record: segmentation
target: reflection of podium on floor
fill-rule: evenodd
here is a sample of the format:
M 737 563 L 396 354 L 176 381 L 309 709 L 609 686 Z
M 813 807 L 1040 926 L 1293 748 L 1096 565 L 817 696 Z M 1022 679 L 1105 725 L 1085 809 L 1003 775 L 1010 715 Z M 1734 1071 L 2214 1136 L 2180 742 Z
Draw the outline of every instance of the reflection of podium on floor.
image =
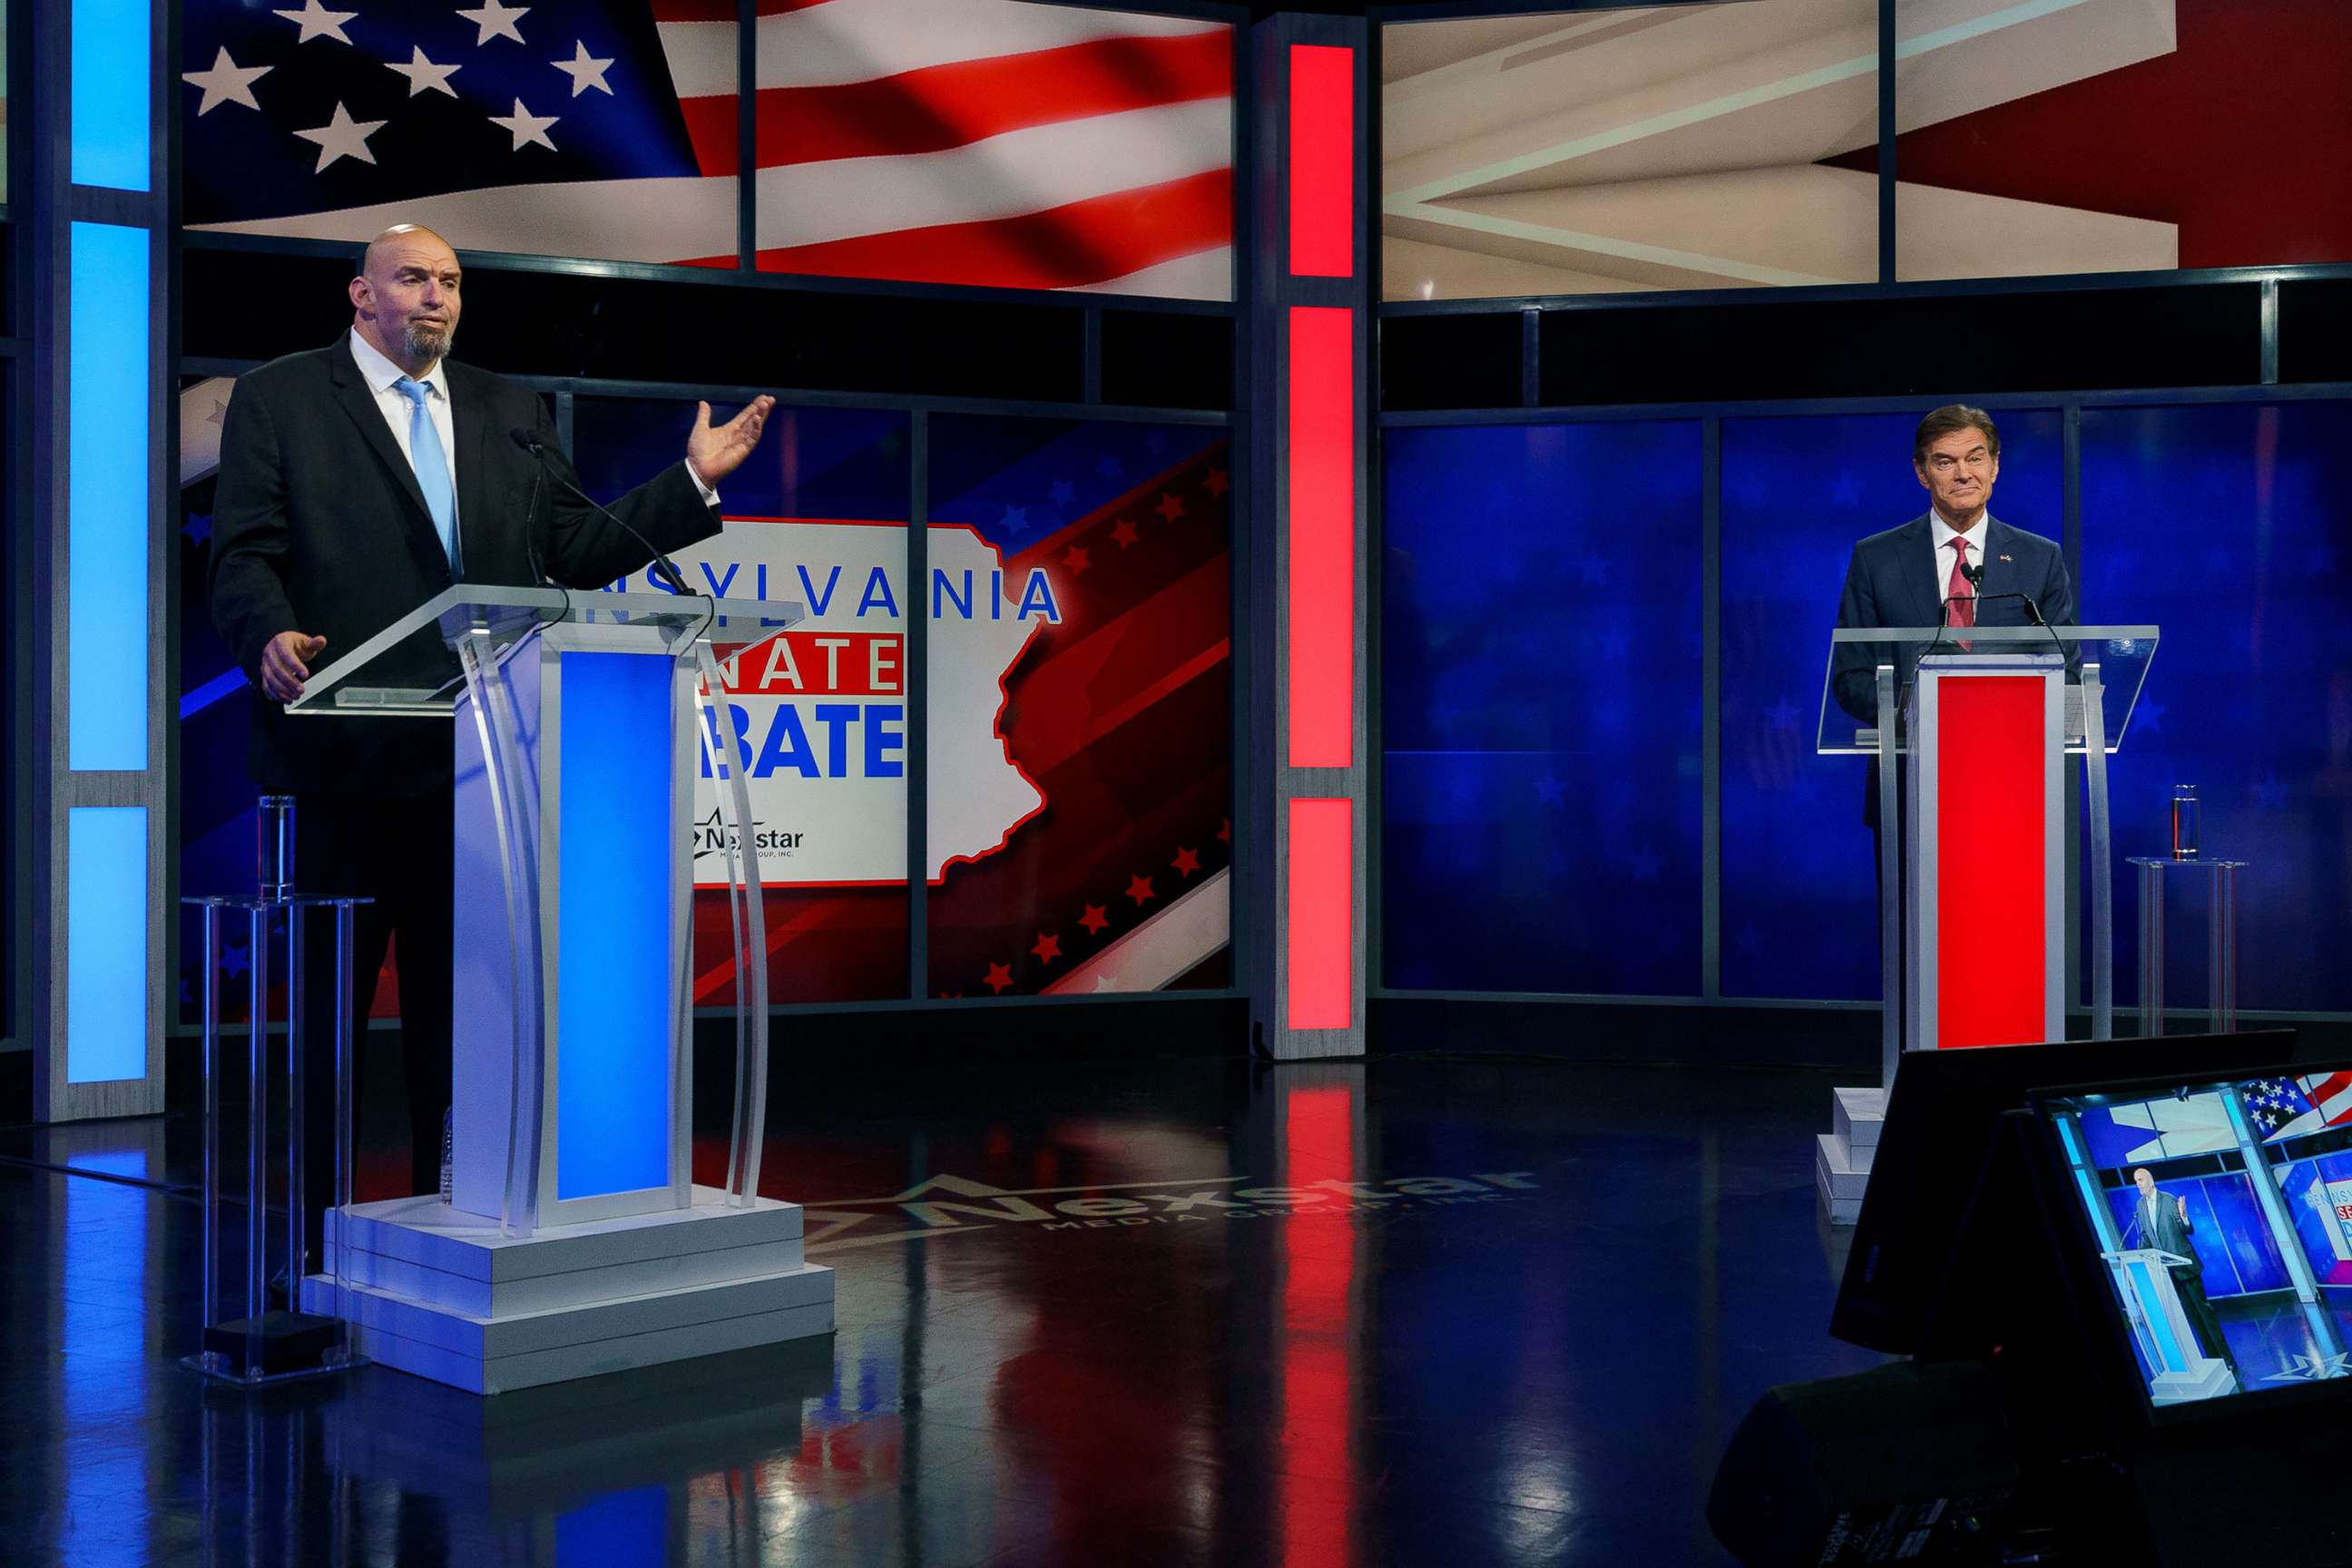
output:
M 2202 1353 L 2171 1278 L 2170 1268 L 2191 1260 L 2160 1248 L 2144 1247 L 2102 1253 L 2110 1265 L 2139 1347 L 2151 1370 L 2150 1387 L 2152 1402 L 2162 1405 L 2210 1398 L 2237 1391 L 2237 1382 L 2225 1362 Z

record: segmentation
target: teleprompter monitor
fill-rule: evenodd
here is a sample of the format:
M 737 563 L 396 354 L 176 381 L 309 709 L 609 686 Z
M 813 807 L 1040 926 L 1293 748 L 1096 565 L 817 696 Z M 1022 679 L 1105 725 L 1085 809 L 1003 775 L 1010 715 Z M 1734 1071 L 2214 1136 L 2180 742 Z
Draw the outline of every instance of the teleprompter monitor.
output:
M 2175 1036 L 1906 1053 L 1899 1065 L 1831 1326 L 1836 1338 L 1890 1353 L 1930 1353 L 1922 1333 L 1958 1245 L 1965 1211 L 2002 1111 L 2026 1109 L 2032 1090 L 2051 1086 L 2170 1073 L 2228 1072 L 2292 1059 L 2296 1047 L 2293 1030 L 2229 1035 Z
M 2352 1061 L 2300 1065 L 2281 1061 L 2255 1068 L 2218 1069 L 2044 1089 L 2031 1096 L 2035 1129 L 2030 1167 L 2061 1270 L 2103 1382 L 2154 1424 L 2210 1417 L 2229 1410 L 2340 1400 L 2352 1392 Z

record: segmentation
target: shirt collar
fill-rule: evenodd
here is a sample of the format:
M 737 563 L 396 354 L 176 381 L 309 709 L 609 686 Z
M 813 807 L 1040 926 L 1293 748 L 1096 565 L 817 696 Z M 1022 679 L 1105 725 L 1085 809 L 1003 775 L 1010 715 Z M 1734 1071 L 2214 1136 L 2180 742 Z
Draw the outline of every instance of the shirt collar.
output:
M 373 393 L 380 396 L 408 374 L 376 349 L 354 329 L 348 335 L 353 358 Z M 429 388 L 446 403 L 448 395 L 445 359 L 436 361 L 426 374 L 415 379 Z
M 1953 540 L 1963 536 L 1949 525 L 1939 510 L 1931 507 L 1930 518 L 1934 546 L 1939 554 L 1949 548 Z M 1970 545 L 1970 560 L 1973 564 L 1981 564 L 1985 558 L 1985 544 L 1992 520 L 1988 513 L 1980 518 L 1976 525 L 1965 536 Z

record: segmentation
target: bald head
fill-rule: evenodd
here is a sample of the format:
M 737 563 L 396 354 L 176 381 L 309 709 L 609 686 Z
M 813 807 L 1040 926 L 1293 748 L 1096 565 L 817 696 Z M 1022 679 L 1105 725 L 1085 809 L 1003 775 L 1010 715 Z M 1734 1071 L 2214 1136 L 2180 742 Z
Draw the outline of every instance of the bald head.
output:
M 459 317 L 462 271 L 453 247 L 439 235 L 419 225 L 404 224 L 386 228 L 362 249 L 358 274 L 350 281 L 349 293 L 354 310 L 353 331 L 412 375 L 423 375 L 448 352 Z
M 380 247 L 389 247 L 395 251 L 404 250 L 410 245 L 437 247 L 437 252 L 454 260 L 454 249 L 443 237 L 421 225 L 403 223 L 387 227 L 363 246 L 359 257 L 357 276 L 369 277 L 377 264 Z

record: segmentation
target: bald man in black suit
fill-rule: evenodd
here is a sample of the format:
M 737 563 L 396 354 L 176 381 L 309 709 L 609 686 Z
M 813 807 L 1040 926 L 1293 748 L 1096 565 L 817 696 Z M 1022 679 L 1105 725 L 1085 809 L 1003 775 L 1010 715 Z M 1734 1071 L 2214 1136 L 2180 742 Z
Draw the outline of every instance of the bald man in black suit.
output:
M 541 459 L 509 438 L 516 428 L 535 433 L 551 476 L 577 482 L 541 398 L 524 384 L 447 359 L 461 311 L 463 272 L 455 250 L 432 230 L 404 224 L 370 243 L 348 287 L 352 326 L 335 343 L 262 365 L 239 380 L 224 421 L 209 584 L 214 621 L 263 700 L 255 702 L 247 770 L 264 790 L 297 796 L 297 878 L 306 890 L 371 896 L 356 922 L 355 994 L 363 1012 L 390 942 L 398 937 L 404 1067 L 409 1100 L 413 1191 L 437 1190 L 442 1121 L 451 1081 L 453 736 L 449 725 L 404 719 L 294 718 L 285 712 L 319 661 L 347 651 L 452 584 L 605 585 L 651 560 L 647 547 L 555 482 L 539 485 Z M 702 404 L 681 460 L 614 503 L 611 510 L 665 552 L 719 532 L 716 487 L 754 450 L 773 400 L 761 396 L 720 426 Z M 313 1214 L 320 1212 L 332 1162 L 311 1159 Z M 317 1005 L 331 1005 L 331 960 L 309 984 Z M 313 1094 L 331 1082 L 324 1056 L 310 1063 Z M 314 1050 L 331 1049 L 331 1032 L 313 1026 Z

